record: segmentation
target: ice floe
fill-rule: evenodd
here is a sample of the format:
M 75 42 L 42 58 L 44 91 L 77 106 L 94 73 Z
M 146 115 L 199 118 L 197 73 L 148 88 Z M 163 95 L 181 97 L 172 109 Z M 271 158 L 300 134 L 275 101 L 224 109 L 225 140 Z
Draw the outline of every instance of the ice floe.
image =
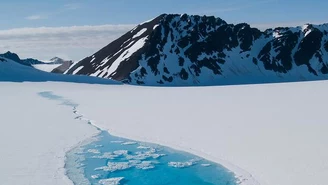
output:
M 124 179 L 124 177 L 115 177 L 117 178 L 112 178 L 100 180 L 99 183 L 99 184 L 104 185 L 120 185 L 120 181 Z
M 141 151 L 135 152 L 135 155 L 125 155 L 126 159 L 131 160 L 143 160 L 151 158 L 156 159 L 160 157 L 165 156 L 165 154 L 160 154 L 156 153 L 156 149 L 152 148 L 148 151 Z
M 101 170 L 105 171 L 112 172 L 123 170 L 125 170 L 132 167 L 129 162 L 109 162 L 108 161 L 107 166 L 100 167 L 95 169 L 96 170 Z
M 110 172 L 112 172 L 124 170 L 135 167 L 135 168 L 145 170 L 151 169 L 155 168 L 155 164 L 159 163 L 156 161 L 150 161 L 134 160 L 130 160 L 127 162 L 109 162 L 108 161 L 107 166 L 103 166 L 98 168 L 95 168 L 96 171 L 99 170 Z
M 112 143 L 123 143 L 125 141 L 109 141 Z
M 192 166 L 196 164 L 200 159 L 194 159 L 184 162 L 170 162 L 169 161 L 168 166 L 176 168 L 183 168 Z
M 169 162 L 168 165 L 169 166 L 177 168 L 182 168 L 191 166 L 194 164 L 190 161 L 186 161 L 188 162 Z
M 103 159 L 113 159 L 123 156 L 127 156 L 129 152 L 126 150 L 119 150 L 111 152 L 106 152 L 101 155 L 92 156 L 92 158 Z
M 97 175 L 92 175 L 91 178 L 94 179 L 99 179 L 100 178 L 100 174 L 95 174 Z
M 151 148 L 147 146 L 143 146 L 141 145 L 136 148 L 141 149 L 149 149 Z
M 100 154 L 100 151 L 96 149 L 89 149 L 88 151 L 89 153 Z
M 113 154 L 120 155 L 127 155 L 128 154 L 128 150 L 116 150 L 118 151 L 114 151 Z
M 155 168 L 155 165 L 153 165 L 152 161 L 142 161 L 142 162 L 136 165 L 135 167 L 138 169 L 146 170 Z
M 114 154 L 111 152 L 106 152 L 101 155 L 96 156 L 92 156 L 92 158 L 101 159 L 114 159 L 120 156 L 121 155 Z
M 134 145 L 138 143 L 136 142 L 128 141 L 130 142 L 125 142 L 121 144 L 123 145 Z

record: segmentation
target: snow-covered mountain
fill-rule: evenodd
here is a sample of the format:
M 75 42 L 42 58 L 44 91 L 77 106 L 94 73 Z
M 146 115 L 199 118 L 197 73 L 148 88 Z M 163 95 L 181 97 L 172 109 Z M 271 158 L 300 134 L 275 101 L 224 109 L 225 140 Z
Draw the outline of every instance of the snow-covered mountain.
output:
M 2 57 L 0 57 L 0 81 L 19 82 L 29 81 L 36 82 L 52 81 L 69 82 L 81 83 L 100 84 L 117 84 L 119 83 L 112 80 L 96 78 L 87 76 L 80 76 L 66 75 L 50 73 L 38 70 L 32 67 L 26 66 L 18 63 L 12 60 Z
M 328 24 L 318 25 L 307 24 L 301 27 L 268 29 L 263 32 L 245 23 L 235 25 L 227 23 L 220 18 L 203 16 L 175 15 L 164 14 L 152 20 L 141 24 L 132 30 L 94 54 L 82 60 L 68 70 L 67 74 L 80 74 L 113 79 L 132 84 L 159 85 L 210 85 L 255 83 L 296 81 L 328 79 Z

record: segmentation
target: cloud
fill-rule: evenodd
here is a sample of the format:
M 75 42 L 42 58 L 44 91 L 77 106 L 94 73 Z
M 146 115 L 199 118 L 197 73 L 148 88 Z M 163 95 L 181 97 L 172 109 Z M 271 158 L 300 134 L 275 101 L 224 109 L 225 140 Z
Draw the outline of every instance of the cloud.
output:
M 72 3 L 70 4 L 65 4 L 64 7 L 66 10 L 76 10 L 80 8 L 81 8 L 81 4 L 77 3 Z
M 57 16 L 55 15 L 66 13 L 66 12 L 76 10 L 81 8 L 83 6 L 79 3 L 69 3 L 71 4 L 66 4 L 60 9 L 56 10 L 52 12 L 51 11 L 46 13 L 45 15 L 31 15 L 24 18 L 27 20 L 37 20 L 46 19 L 50 17 Z
M 316 25 L 324 24 L 325 22 L 326 21 L 319 22 L 321 21 L 297 21 L 295 22 L 281 22 L 263 23 L 250 23 L 251 27 L 254 27 L 259 29 L 263 31 L 270 28 L 285 27 L 294 27 L 301 26 L 308 23 Z
M 25 19 L 30 20 L 35 20 L 46 19 L 47 17 L 46 16 L 36 15 L 33 15 L 25 17 Z
M 108 44 L 133 28 L 136 25 L 101 25 L 97 26 L 82 26 L 60 27 L 50 27 L 28 28 L 22 28 L 6 30 L 0 30 L 0 53 L 8 51 L 16 52 L 18 54 L 23 58 L 27 58 L 31 57 L 43 60 L 47 60 L 55 56 L 63 57 L 77 61 L 92 54 Z

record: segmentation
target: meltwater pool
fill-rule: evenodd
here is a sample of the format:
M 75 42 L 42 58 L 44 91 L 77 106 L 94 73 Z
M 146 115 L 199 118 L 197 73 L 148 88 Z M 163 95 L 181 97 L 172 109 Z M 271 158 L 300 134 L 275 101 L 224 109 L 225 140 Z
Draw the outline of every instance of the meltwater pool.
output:
M 236 185 L 237 180 L 234 174 L 219 164 L 214 163 L 188 153 L 153 144 L 137 142 L 113 136 L 103 130 L 97 137 L 93 138 L 92 142 L 79 146 L 71 151 L 67 154 L 66 165 L 67 174 L 72 181 L 78 185 L 87 184 L 98 185 L 190 185 Z

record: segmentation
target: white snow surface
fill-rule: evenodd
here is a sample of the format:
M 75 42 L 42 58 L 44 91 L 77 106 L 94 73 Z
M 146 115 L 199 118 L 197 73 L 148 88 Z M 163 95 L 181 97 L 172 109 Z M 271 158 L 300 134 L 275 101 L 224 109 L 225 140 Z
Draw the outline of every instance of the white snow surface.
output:
M 1 185 L 71 185 L 71 182 L 65 175 L 64 165 L 65 155 L 68 150 L 85 139 L 97 133 L 96 129 L 80 122 L 74 119 L 74 115 L 70 107 L 60 105 L 54 101 L 46 101 L 35 93 L 47 87 L 41 84 L 15 83 L 0 83 L 0 100 L 1 104 L 0 109 L 1 114 L 0 145 L 0 173 Z
M 151 142 L 186 151 L 219 163 L 236 173 L 243 185 L 259 184 L 264 185 L 322 185 L 326 184 L 328 173 L 328 128 L 325 105 L 327 105 L 328 81 L 317 81 L 314 82 L 231 86 L 209 87 L 162 88 L 119 85 L 98 85 L 67 83 L 44 82 L 36 83 L 0 83 L 1 116 L 0 143 L 0 174 L 1 184 L 7 185 L 34 184 L 61 185 L 72 184 L 65 175 L 64 165 L 65 153 L 80 142 L 97 133 L 95 128 L 76 119 L 70 107 L 63 106 L 58 102 L 49 100 L 39 97 L 37 93 L 43 91 L 51 91 L 55 94 L 71 100 L 79 104 L 78 112 L 93 120 L 93 124 L 115 135 L 135 140 Z

